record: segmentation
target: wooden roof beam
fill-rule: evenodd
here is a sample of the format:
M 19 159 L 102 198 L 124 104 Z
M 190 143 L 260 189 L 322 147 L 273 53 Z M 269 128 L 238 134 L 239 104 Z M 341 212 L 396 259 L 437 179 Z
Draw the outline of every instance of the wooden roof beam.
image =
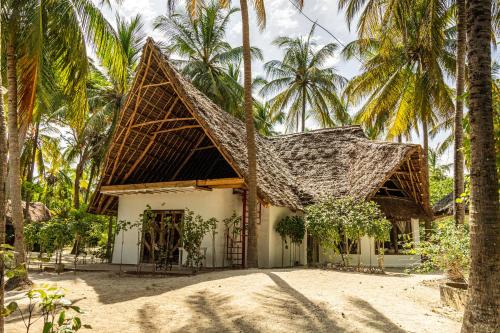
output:
M 147 183 L 135 184 L 113 185 L 102 186 L 100 192 L 107 194 L 112 194 L 116 192 L 138 191 L 163 189 L 170 188 L 192 187 L 221 188 L 241 188 L 245 183 L 243 178 L 222 178 L 220 179 L 192 180 L 171 181 L 165 182 Z
M 181 121 L 188 121 L 195 120 L 195 118 L 191 117 L 185 117 L 181 118 L 177 118 L 161 119 L 143 122 L 143 123 L 134 124 L 131 128 L 135 128 L 149 125 L 156 124 L 161 124 L 170 122 Z
M 173 132 L 186 129 L 199 128 L 201 128 L 201 125 L 188 125 L 184 126 L 181 126 L 179 127 L 162 130 L 157 131 L 153 132 L 154 135 L 158 134 L 165 133 Z

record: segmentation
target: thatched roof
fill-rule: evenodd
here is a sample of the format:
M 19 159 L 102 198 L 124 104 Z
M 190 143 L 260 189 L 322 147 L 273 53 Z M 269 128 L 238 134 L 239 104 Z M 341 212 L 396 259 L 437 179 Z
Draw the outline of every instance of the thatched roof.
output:
M 444 215 L 451 215 L 453 214 L 454 204 L 454 198 L 453 191 L 452 191 L 435 203 L 433 207 L 432 208 L 433 214 L 437 216 Z M 467 201 L 465 204 L 465 209 L 467 212 L 469 208 L 469 204 Z
M 47 221 L 51 219 L 51 214 L 49 210 L 43 203 L 39 202 L 31 202 L 29 206 L 29 213 L 30 221 L 35 222 L 43 222 Z M 11 201 L 8 199 L 6 207 L 6 213 L 7 221 L 9 222 L 11 217 L 12 211 Z M 25 208 L 26 204 L 23 200 L 22 205 L 23 209 Z
M 150 39 L 145 46 L 133 86 L 124 106 L 108 153 L 98 189 L 92 200 L 90 210 L 99 213 L 114 213 L 118 207 L 116 197 L 105 195 L 103 189 L 119 189 L 131 184 L 142 184 L 146 187 L 151 188 L 148 184 L 162 182 L 181 182 L 187 180 L 202 180 L 224 178 L 246 180 L 248 175 L 245 126 L 243 122 L 219 108 L 177 72 Z M 258 197 L 264 203 L 301 210 L 307 204 L 318 199 L 322 195 L 349 195 L 364 199 L 374 197 L 387 181 L 400 182 L 401 191 L 414 199 L 425 210 L 428 195 L 422 183 L 421 146 L 369 141 L 358 126 L 347 127 L 267 138 L 256 135 Z M 396 171 L 400 179 L 396 180 Z

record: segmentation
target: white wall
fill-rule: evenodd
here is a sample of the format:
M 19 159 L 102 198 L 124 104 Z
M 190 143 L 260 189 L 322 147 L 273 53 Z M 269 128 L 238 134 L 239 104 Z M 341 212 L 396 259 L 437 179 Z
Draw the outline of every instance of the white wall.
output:
M 307 262 L 307 237 L 305 236 L 301 246 L 291 246 L 290 242 L 288 242 L 288 249 L 284 249 L 282 253 L 282 240 L 280 236 L 275 230 L 277 223 L 286 216 L 297 215 L 288 208 L 284 207 L 271 206 L 265 209 L 265 217 L 260 225 L 259 236 L 259 267 L 275 267 L 290 266 L 295 261 L 299 261 L 300 264 L 305 265 Z
M 375 249 L 375 239 L 365 236 L 361 238 L 361 251 L 360 255 L 354 254 L 347 255 L 350 265 L 357 265 L 359 260 L 360 266 L 378 266 L 377 256 Z M 414 265 L 420 262 L 420 256 L 412 255 L 384 255 L 384 267 L 406 267 Z M 341 256 L 330 250 L 324 249 L 320 247 L 320 263 L 341 263 L 342 261 Z M 413 237 L 413 241 L 417 243 L 419 242 L 419 219 L 411 219 L 411 224 Z
M 216 266 L 222 266 L 222 262 L 224 247 L 224 233 L 222 220 L 232 215 L 234 210 L 240 216 L 242 213 L 242 207 L 241 196 L 233 194 L 232 189 L 215 189 L 211 191 L 193 190 L 184 192 L 168 193 L 142 194 L 129 194 L 119 196 L 118 217 L 119 222 L 123 220 L 133 222 L 137 221 L 148 205 L 154 210 L 182 210 L 188 208 L 206 219 L 213 217 L 217 218 L 219 222 L 215 243 L 216 251 Z M 122 244 L 122 236 L 124 237 L 123 254 L 123 264 L 138 264 L 138 227 L 118 234 L 115 239 L 115 246 L 113 254 L 113 263 L 120 263 L 121 250 Z M 207 234 L 202 243 L 202 247 L 207 247 L 207 256 L 204 264 L 208 267 L 212 267 L 212 236 Z

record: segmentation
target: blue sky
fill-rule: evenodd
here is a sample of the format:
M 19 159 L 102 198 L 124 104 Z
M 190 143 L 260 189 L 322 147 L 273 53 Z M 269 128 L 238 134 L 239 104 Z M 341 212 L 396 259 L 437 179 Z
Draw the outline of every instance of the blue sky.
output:
M 264 62 L 253 62 L 254 75 L 263 75 L 263 63 L 270 60 L 281 58 L 281 51 L 271 44 L 277 36 L 302 36 L 308 33 L 312 24 L 293 7 L 289 0 L 266 0 L 267 25 L 265 31 L 259 31 L 252 9 L 250 15 L 250 33 L 252 46 L 260 47 L 264 54 Z M 356 38 L 355 25 L 349 30 L 343 14 L 337 10 L 337 0 L 315 0 L 313 1 L 305 1 L 303 12 L 308 16 L 325 27 L 343 43 L 348 43 Z M 167 0 L 152 0 L 148 1 L 132 0 L 124 0 L 120 6 L 114 6 L 113 10 L 103 9 L 106 16 L 113 24 L 116 11 L 123 17 L 130 18 L 140 13 L 145 23 L 144 32 L 155 40 L 166 40 L 165 36 L 159 31 L 153 30 L 152 23 L 155 17 L 167 13 Z M 338 73 L 350 79 L 359 72 L 360 64 L 357 60 L 346 62 L 338 55 L 329 61 L 329 65 L 334 65 L 337 69 Z M 239 15 L 235 14 L 229 26 L 227 37 L 232 46 L 241 46 L 241 23 Z M 336 42 L 330 35 L 318 28 L 315 33 L 316 41 L 319 45 Z M 453 158 L 452 152 L 446 152 L 441 159 L 441 163 L 450 163 Z M 431 141 L 431 147 L 435 147 L 444 137 L 444 132 Z M 412 142 L 420 143 L 421 139 L 414 135 Z M 307 123 L 307 128 L 315 128 L 315 123 Z M 179 8 L 184 8 L 184 2 L 179 1 Z M 233 1 L 234 6 L 238 5 L 240 1 Z

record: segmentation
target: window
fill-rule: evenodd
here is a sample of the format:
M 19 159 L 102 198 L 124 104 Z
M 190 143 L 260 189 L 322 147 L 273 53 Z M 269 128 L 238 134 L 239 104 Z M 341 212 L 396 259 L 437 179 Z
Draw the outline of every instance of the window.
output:
M 173 263 L 178 262 L 180 253 L 179 252 L 179 248 L 182 244 L 182 225 L 183 211 L 173 210 L 168 210 L 156 211 L 152 211 L 154 216 L 152 226 L 149 230 L 144 230 L 142 246 L 142 254 L 141 258 L 144 263 L 156 263 L 160 257 L 167 255 Z

